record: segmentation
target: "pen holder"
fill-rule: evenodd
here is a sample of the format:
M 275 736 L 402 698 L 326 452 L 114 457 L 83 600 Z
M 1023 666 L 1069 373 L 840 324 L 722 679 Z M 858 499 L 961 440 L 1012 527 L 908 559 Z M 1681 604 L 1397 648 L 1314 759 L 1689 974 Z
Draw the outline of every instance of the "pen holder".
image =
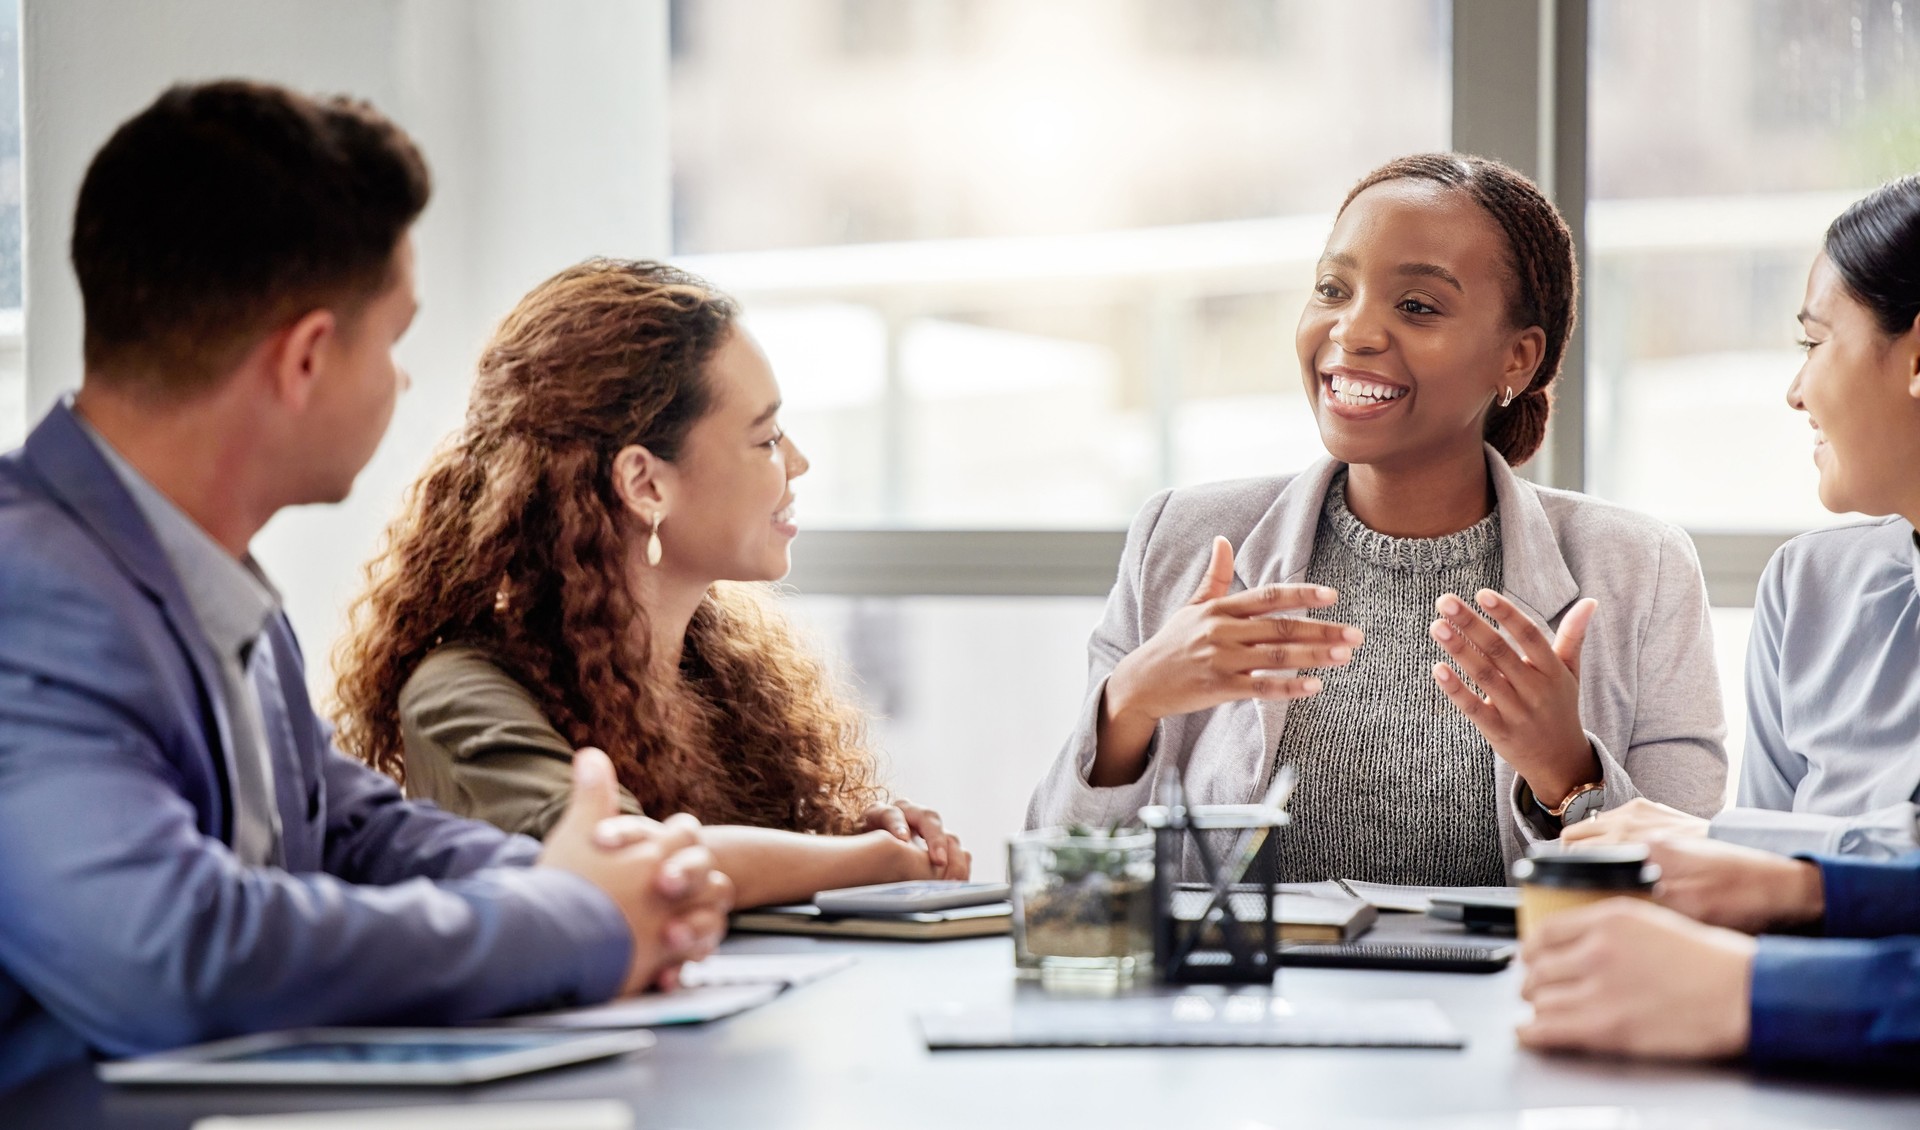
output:
M 1166 983 L 1268 984 L 1277 970 L 1278 940 L 1276 892 L 1278 829 L 1289 822 L 1286 813 L 1261 805 L 1172 806 L 1143 807 L 1139 817 L 1155 836 L 1154 907 L 1154 956 L 1157 977 Z M 1184 858 L 1190 850 L 1200 864 L 1202 883 L 1180 883 Z M 1240 881 L 1245 874 L 1257 876 L 1253 882 Z

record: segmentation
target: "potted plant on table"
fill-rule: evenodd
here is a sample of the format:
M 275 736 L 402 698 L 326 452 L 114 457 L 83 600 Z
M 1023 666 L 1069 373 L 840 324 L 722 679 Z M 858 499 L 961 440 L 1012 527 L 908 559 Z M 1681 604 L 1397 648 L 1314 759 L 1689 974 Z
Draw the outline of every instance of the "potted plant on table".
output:
M 1149 968 L 1152 960 L 1152 887 L 1155 847 L 1152 834 L 1134 827 L 1096 828 L 1079 825 L 1023 833 L 1009 845 L 1009 865 L 1017 969 L 1024 975 L 1070 974 L 1127 977 Z

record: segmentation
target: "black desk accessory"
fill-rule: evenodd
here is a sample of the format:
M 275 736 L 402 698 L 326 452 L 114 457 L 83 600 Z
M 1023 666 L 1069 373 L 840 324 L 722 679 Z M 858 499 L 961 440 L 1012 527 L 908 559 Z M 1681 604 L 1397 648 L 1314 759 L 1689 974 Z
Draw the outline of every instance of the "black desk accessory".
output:
M 1155 834 L 1154 919 L 1154 950 L 1156 974 L 1165 983 L 1268 984 L 1277 972 L 1278 929 L 1275 912 L 1278 837 L 1269 834 L 1289 821 L 1285 813 L 1272 805 L 1187 806 L 1177 803 L 1141 809 L 1140 817 Z M 1182 892 L 1179 880 L 1184 855 L 1189 848 L 1201 864 L 1204 902 L 1194 899 L 1192 889 Z M 1223 857 L 1209 842 L 1211 832 L 1237 832 L 1233 848 Z M 1240 881 L 1252 863 L 1253 882 Z

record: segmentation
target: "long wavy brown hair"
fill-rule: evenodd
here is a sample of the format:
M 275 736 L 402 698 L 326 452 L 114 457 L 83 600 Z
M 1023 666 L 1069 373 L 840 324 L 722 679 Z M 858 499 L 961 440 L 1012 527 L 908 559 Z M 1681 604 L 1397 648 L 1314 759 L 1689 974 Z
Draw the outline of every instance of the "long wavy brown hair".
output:
M 403 686 L 431 650 L 453 642 L 477 647 L 531 692 L 551 723 L 572 743 L 606 749 L 623 783 L 652 816 L 687 811 L 706 821 L 829 833 L 856 831 L 864 810 L 881 798 L 863 716 L 799 640 L 764 585 L 724 582 L 713 585 L 689 626 L 679 680 L 649 679 L 647 613 L 626 582 L 630 518 L 612 486 L 615 454 L 634 443 L 671 462 L 712 401 L 706 366 L 735 323 L 734 304 L 700 279 L 658 263 L 593 258 L 536 286 L 501 324 L 482 355 L 463 428 L 438 452 L 385 535 L 336 656 L 337 716 L 343 748 L 379 770 L 405 780 L 398 700 Z

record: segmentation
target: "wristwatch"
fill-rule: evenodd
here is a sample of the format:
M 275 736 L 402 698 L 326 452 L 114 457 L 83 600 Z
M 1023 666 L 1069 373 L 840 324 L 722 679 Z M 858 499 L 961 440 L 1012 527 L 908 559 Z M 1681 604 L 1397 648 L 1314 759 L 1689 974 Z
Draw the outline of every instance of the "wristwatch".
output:
M 1579 785 L 1572 790 L 1556 805 L 1547 805 L 1535 795 L 1535 803 L 1550 815 L 1559 818 L 1563 826 L 1575 824 L 1600 811 L 1604 800 L 1604 781 L 1594 781 Z

